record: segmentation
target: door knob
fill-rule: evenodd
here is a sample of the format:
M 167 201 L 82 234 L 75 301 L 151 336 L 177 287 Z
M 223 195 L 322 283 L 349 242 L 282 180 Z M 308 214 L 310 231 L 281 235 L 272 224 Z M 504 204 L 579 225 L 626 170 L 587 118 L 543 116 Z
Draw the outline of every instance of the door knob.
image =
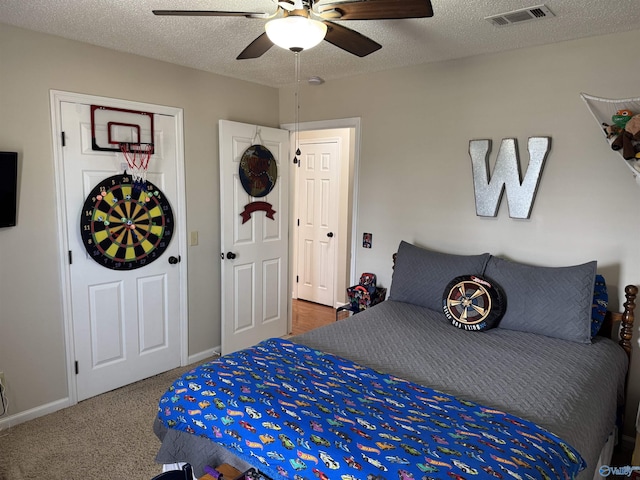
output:
M 328 234 L 327 232 L 327 237 L 332 238 L 334 236 L 333 232 L 329 232 Z
M 234 259 L 236 258 L 236 254 L 232 252 L 228 252 L 226 256 L 228 260 L 229 259 Z
M 180 256 L 176 257 L 174 256 L 170 256 L 168 260 L 169 263 L 173 265 L 179 263 L 181 260 Z

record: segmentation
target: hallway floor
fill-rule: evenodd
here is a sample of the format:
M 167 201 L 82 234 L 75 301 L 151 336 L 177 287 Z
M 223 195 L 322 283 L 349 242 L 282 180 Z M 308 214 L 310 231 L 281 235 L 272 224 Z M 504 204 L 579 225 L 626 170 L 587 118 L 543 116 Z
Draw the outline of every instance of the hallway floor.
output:
M 300 334 L 331 323 L 335 322 L 335 310 L 331 307 L 293 298 L 292 303 L 292 325 L 291 334 L 294 335 Z

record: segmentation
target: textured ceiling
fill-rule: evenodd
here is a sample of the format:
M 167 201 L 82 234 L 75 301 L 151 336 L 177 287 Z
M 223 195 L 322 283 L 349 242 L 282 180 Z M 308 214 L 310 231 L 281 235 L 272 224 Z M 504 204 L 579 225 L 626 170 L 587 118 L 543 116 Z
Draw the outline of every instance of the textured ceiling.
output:
M 275 46 L 258 59 L 237 61 L 236 56 L 263 31 L 265 20 L 240 17 L 157 17 L 152 14 L 152 9 L 218 10 L 274 12 L 276 7 L 272 0 L 0 0 L 0 22 L 211 72 L 276 87 L 294 83 L 294 55 Z M 318 75 L 327 80 L 393 68 L 464 57 L 640 28 L 640 0 L 549 0 L 544 3 L 556 16 L 505 27 L 494 27 L 484 17 L 526 7 L 542 4 L 540 0 L 432 0 L 434 18 L 400 20 L 342 21 L 343 25 L 358 31 L 381 44 L 382 49 L 364 58 L 353 56 L 326 42 L 301 54 L 302 79 Z

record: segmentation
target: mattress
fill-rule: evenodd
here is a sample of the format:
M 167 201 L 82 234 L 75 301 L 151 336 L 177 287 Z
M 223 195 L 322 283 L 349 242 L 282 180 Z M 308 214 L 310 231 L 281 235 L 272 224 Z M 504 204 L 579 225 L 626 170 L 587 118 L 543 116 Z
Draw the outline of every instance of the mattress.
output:
M 623 403 L 625 378 L 628 360 L 623 349 L 609 339 L 598 336 L 591 345 L 571 342 L 529 333 L 498 328 L 482 332 L 470 332 L 452 327 L 442 313 L 406 303 L 389 300 L 344 321 L 297 336 L 293 340 L 313 348 L 345 357 L 355 362 L 456 396 L 463 399 L 500 409 L 533 422 L 557 435 L 576 448 L 588 465 L 578 478 L 592 479 L 599 455 L 616 422 L 617 405 Z
M 615 424 L 617 406 L 623 397 L 627 358 L 623 350 L 611 340 L 599 337 L 590 346 L 527 333 L 498 329 L 482 332 L 469 332 L 453 328 L 441 313 L 413 305 L 389 300 L 350 318 L 290 339 L 297 343 L 342 357 L 363 365 L 455 396 L 459 398 L 504 411 L 535 423 L 553 433 L 575 448 L 586 462 L 588 467 L 577 478 L 592 479 L 599 455 Z M 190 460 L 198 475 L 205 464 L 231 463 L 241 469 L 249 466 L 208 439 L 169 429 L 157 422 L 153 429 L 163 442 L 157 460 L 163 463 Z

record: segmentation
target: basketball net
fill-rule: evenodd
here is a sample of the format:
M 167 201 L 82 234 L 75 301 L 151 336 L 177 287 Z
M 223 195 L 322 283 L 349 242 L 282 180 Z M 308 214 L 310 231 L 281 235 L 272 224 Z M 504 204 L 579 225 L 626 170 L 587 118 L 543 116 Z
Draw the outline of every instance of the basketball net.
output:
M 139 184 L 143 187 L 146 183 L 146 178 L 147 170 L 150 158 L 153 152 L 153 143 L 121 143 L 120 146 L 121 151 L 128 165 L 129 172 L 135 184 Z

